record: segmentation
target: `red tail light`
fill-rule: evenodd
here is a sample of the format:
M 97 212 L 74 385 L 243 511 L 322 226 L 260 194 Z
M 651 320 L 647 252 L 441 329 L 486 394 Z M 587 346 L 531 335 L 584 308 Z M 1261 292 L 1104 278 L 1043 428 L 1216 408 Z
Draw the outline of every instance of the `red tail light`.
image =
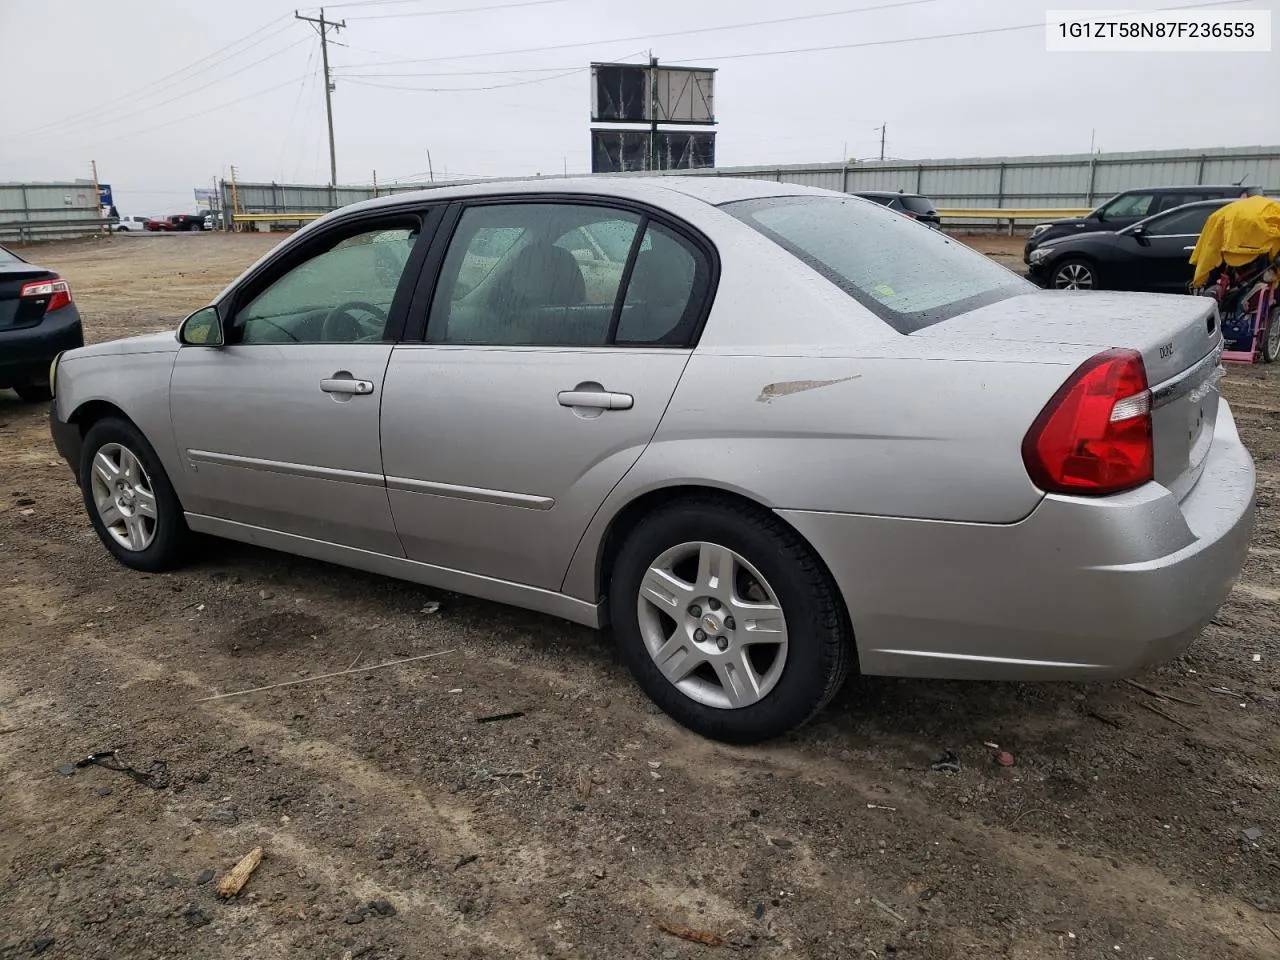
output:
M 1036 420 L 1022 444 L 1023 460 L 1033 483 L 1048 492 L 1084 495 L 1106 495 L 1139 486 L 1153 479 L 1153 443 L 1150 392 L 1142 356 L 1133 350 L 1111 349 L 1088 359 L 1056 393 Z
M 20 297 L 26 299 L 38 299 L 49 298 L 45 308 L 46 314 L 55 311 L 72 303 L 72 298 L 68 283 L 61 279 L 56 278 L 28 283 L 21 288 Z

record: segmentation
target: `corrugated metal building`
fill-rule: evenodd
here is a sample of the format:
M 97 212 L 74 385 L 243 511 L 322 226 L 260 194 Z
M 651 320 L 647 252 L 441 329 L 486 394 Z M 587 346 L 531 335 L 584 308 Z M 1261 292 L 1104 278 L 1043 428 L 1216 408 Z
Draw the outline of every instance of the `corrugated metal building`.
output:
M 88 181 L 0 184 L 0 241 L 23 242 L 39 239 L 61 239 L 98 233 L 102 228 L 94 183 Z
M 750 166 L 667 172 L 660 175 L 754 177 L 848 192 L 867 190 L 901 190 L 924 193 L 941 208 L 1090 208 L 1119 191 L 1135 187 L 1192 184 L 1229 184 L 1239 182 L 1259 186 L 1269 193 L 1280 193 L 1280 145 L 1214 149 L 930 160 Z M 319 213 L 374 196 L 373 188 L 242 183 L 237 186 L 239 213 Z M 448 185 L 440 183 L 379 187 L 380 194 Z M 228 182 L 222 186 L 225 209 L 231 210 L 233 190 Z

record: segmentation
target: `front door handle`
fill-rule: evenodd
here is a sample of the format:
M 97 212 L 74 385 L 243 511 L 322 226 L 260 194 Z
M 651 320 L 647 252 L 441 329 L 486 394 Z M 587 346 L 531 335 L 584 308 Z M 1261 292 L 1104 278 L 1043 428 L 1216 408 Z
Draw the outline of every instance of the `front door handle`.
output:
M 331 378 L 320 380 L 320 390 L 331 394 L 352 395 L 368 395 L 373 393 L 374 385 L 371 381 L 348 378 Z
M 603 410 L 623 410 L 632 408 L 634 400 L 632 395 L 601 390 L 592 390 L 577 389 L 558 393 L 557 398 L 560 405 L 567 407 L 589 408 Z

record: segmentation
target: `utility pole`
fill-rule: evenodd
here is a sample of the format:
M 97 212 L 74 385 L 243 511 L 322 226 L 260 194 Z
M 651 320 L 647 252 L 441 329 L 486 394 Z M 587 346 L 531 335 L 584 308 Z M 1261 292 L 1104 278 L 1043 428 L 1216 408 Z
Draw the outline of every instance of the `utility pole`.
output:
M 373 195 L 376 199 L 379 195 L 378 190 L 377 173 L 375 168 L 372 172 L 372 177 Z
M 885 157 L 885 149 L 887 122 L 879 128 L 881 133 L 880 148 L 880 153 L 879 157 L 880 161 L 884 161 Z
M 98 228 L 98 232 L 102 233 L 102 211 L 101 194 L 98 173 L 96 165 L 96 160 L 91 160 L 92 175 L 94 195 L 94 207 L 96 211 L 96 216 L 99 222 Z
M 334 88 L 331 78 L 327 49 L 328 41 L 327 30 L 331 29 L 335 32 L 346 27 L 345 20 L 339 22 L 326 19 L 322 6 L 319 18 L 305 17 L 295 11 L 295 18 L 313 24 L 318 31 L 321 41 L 326 113 L 328 130 L 331 175 L 329 185 L 336 186 L 336 161 L 331 94 Z
M 232 216 L 228 218 L 231 222 L 231 229 L 238 230 L 238 225 L 234 220 L 239 211 L 237 173 L 236 167 L 231 164 L 230 169 L 232 193 Z
M 649 58 L 650 75 L 649 94 L 649 109 L 651 116 L 649 144 L 650 171 L 655 172 L 658 167 L 658 153 L 657 136 L 658 130 L 657 89 L 658 59 L 651 54 Z

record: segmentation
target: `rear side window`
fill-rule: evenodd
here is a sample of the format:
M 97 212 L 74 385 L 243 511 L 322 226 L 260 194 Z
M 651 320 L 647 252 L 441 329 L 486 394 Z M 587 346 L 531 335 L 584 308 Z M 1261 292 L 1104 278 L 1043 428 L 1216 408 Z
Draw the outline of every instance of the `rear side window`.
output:
M 723 208 L 826 277 L 900 333 L 910 333 L 987 304 L 1027 292 L 1031 284 L 982 255 L 936 231 L 926 229 L 908 219 L 853 200 L 834 197 L 799 197 L 791 196 L 728 203 Z
M 0 247 L 0 263 L 10 263 L 21 262 L 20 259 L 2 247 Z
M 917 196 L 906 195 L 901 198 L 903 206 L 909 211 L 917 214 L 930 215 L 935 213 L 935 209 L 932 203 L 928 198 Z
M 1147 234 L 1153 236 L 1190 236 L 1197 235 L 1201 232 L 1210 213 L 1219 208 L 1210 204 L 1173 212 L 1158 218 L 1148 227 Z

